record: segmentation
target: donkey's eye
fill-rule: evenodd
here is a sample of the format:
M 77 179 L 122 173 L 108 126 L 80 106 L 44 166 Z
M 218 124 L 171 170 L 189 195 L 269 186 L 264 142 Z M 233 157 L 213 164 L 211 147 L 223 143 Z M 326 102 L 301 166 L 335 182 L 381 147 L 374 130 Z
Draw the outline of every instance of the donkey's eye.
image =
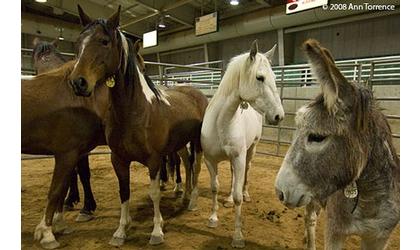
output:
M 101 41 L 102 45 L 107 46 L 109 42 L 108 40 L 102 39 Z
M 258 76 L 255 78 L 259 81 L 264 82 L 265 79 L 264 76 Z
M 320 143 L 320 142 L 324 141 L 327 136 L 318 134 L 309 134 L 308 138 L 308 142 L 316 142 Z

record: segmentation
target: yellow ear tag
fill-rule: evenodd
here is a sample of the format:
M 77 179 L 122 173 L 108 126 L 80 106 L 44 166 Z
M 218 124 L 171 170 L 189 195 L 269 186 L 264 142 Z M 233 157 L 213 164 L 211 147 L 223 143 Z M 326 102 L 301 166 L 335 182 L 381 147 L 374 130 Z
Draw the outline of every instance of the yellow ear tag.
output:
M 106 81 L 105 83 L 107 87 L 111 88 L 115 86 L 115 82 L 114 77 L 109 77 Z

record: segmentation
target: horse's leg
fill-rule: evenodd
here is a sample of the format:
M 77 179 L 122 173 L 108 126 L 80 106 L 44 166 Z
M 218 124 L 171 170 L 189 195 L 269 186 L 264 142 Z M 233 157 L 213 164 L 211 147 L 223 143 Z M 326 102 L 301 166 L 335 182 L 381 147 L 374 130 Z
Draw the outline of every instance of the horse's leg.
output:
M 150 184 L 150 188 L 149 195 L 153 202 L 154 212 L 154 217 L 153 221 L 154 223 L 154 227 L 150 237 L 149 244 L 154 245 L 160 244 L 164 242 L 163 236 L 164 236 L 162 228 L 163 226 L 163 219 L 160 212 L 160 199 L 161 197 L 159 185 L 159 167 L 162 163 L 161 161 L 161 157 L 157 156 L 153 156 L 149 159 L 148 163 L 150 179 L 151 183 Z
M 166 189 L 166 185 L 168 181 L 167 164 L 167 156 L 163 156 L 165 157 L 162 157 L 160 172 L 160 187 L 163 191 L 164 190 Z
M 109 243 L 111 245 L 115 246 L 119 246 L 123 245 L 126 238 L 126 232 L 129 228 L 131 222 L 131 218 L 129 214 L 129 209 L 130 187 L 130 169 L 129 171 L 130 162 L 120 158 L 115 153 L 111 153 L 111 161 L 118 179 L 119 185 L 119 189 L 121 204 L 121 214 L 119 226 Z M 159 178 L 156 180 L 159 181 Z
M 67 191 L 69 187 L 70 180 L 68 178 L 66 181 L 65 179 L 63 191 L 59 200 L 57 204 L 57 210 L 54 214 L 53 219 L 53 225 L 52 223 L 53 229 L 53 233 L 69 234 L 73 232 L 73 228 L 72 230 L 65 221 L 64 218 L 64 198 L 66 195 Z
M 361 247 L 362 250 L 382 250 L 386 249 L 387 244 L 389 236 L 389 234 L 385 236 L 380 238 L 374 237 L 362 236 Z
M 246 160 L 245 173 L 245 177 L 243 191 L 243 198 L 245 202 L 250 202 L 251 200 L 248 190 L 248 172 L 251 165 L 251 161 L 256 151 L 256 144 L 252 144 L 248 150 L 247 151 Z
M 76 219 L 77 222 L 83 222 L 88 221 L 94 218 L 93 213 L 96 209 L 96 203 L 91 189 L 90 180 L 90 175 L 89 160 L 88 155 L 84 155 L 78 162 L 78 165 L 77 169 L 84 191 L 84 206 L 81 210 L 77 218 Z
M 198 181 L 199 175 L 201 171 L 201 164 L 203 153 L 201 150 L 197 150 L 197 146 L 195 146 L 196 148 L 195 152 L 192 153 L 195 154 L 194 163 L 192 163 L 193 177 L 193 190 L 191 196 L 190 202 L 188 208 L 188 210 L 192 211 L 197 210 L 197 201 L 199 194 L 198 185 Z
M 304 239 L 305 249 L 308 250 L 315 250 L 316 248 L 316 226 L 318 213 L 320 212 L 321 207 L 317 204 L 313 202 L 310 202 L 305 208 L 305 232 Z
M 78 156 L 77 151 L 73 151 L 63 154 L 55 155 L 55 164 L 53 176 L 49 191 L 47 207 L 45 211 L 44 215 L 41 221 L 37 226 L 35 230 L 34 235 L 35 240 L 39 240 L 43 248 L 50 249 L 57 248 L 60 244 L 56 240 L 53 233 L 52 228 L 53 216 L 56 211 L 62 211 L 62 207 L 64 199 L 66 193 L 68 188 L 71 171 L 75 168 L 77 162 Z M 59 209 L 60 204 L 61 208 Z
M 245 174 L 245 168 L 246 156 L 245 151 L 238 156 L 230 160 L 233 168 L 233 197 L 235 208 L 235 230 L 233 235 L 233 239 L 231 245 L 235 248 L 241 248 L 245 247 L 245 241 L 244 241 L 241 229 L 242 228 L 241 213 L 241 208 L 243 200 L 243 189 Z
M 175 177 L 174 179 L 175 173 L 175 166 L 174 159 L 173 159 L 175 152 L 174 154 L 173 152 L 168 154 L 167 159 L 166 167 L 168 172 L 168 180 L 171 180 L 172 183 L 175 184 Z
M 174 192 L 177 193 L 182 193 L 183 191 L 182 180 L 180 168 L 181 160 L 178 154 L 179 153 L 174 153 L 171 155 L 171 159 L 172 163 L 169 164 L 174 168 L 176 176 Z
M 212 210 L 208 223 L 208 227 L 214 228 L 218 226 L 218 218 L 217 214 L 218 206 L 218 202 L 217 198 L 219 186 L 218 177 L 218 167 L 216 162 L 208 160 L 207 158 L 204 158 L 205 163 L 209 171 L 210 175 L 211 182 L 212 200 Z
M 76 169 L 71 170 L 70 185 L 69 191 L 67 197 L 64 202 L 65 210 L 70 211 L 74 209 L 74 205 L 80 202 L 79 191 L 78 192 L 77 174 Z
M 223 206 L 227 208 L 230 208 L 234 206 L 233 195 L 233 167 L 234 166 L 230 165 L 231 177 L 231 190 L 229 195 L 224 201 Z
M 185 167 L 186 181 L 186 189 L 183 195 L 183 199 L 185 198 L 189 198 L 191 194 L 191 172 L 192 166 L 190 165 L 188 149 L 185 147 L 178 151 L 178 152 L 183 162 Z

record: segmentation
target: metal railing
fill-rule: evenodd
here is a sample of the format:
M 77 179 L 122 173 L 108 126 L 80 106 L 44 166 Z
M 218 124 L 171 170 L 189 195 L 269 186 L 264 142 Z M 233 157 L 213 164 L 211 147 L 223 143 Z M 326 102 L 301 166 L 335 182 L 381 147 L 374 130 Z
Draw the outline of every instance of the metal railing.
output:
M 348 80 L 362 82 L 372 89 L 373 86 L 386 85 L 400 85 L 400 56 L 389 56 L 385 57 L 368 58 L 352 60 L 343 60 L 335 62 L 340 71 Z M 276 83 L 279 89 L 282 101 L 299 101 L 308 102 L 314 99 L 312 98 L 296 96 L 288 96 L 284 94 L 287 87 L 304 87 L 312 85 L 316 85 L 316 79 L 312 76 L 309 64 L 300 64 L 298 65 L 274 66 L 273 70 L 276 76 Z M 186 72 L 175 72 L 171 73 L 164 71 L 165 76 L 159 79 L 174 84 L 181 82 L 190 84 L 201 89 L 216 89 L 222 77 L 222 72 L 219 68 L 217 71 L 209 69 Z M 260 142 L 275 145 L 276 149 L 274 153 L 263 151 L 256 151 L 259 153 L 268 155 L 284 157 L 280 150 L 282 145 L 288 146 L 292 142 L 282 139 L 282 132 L 289 130 L 293 132 L 296 128 L 292 126 L 287 126 L 282 123 L 278 126 L 263 125 L 264 129 L 276 129 L 278 134 L 269 138 L 263 136 Z M 380 101 L 389 102 L 401 101 L 399 96 L 376 96 L 376 100 Z M 394 114 L 386 116 L 388 120 L 399 120 L 401 116 Z M 287 116 L 295 116 L 295 110 L 285 110 Z M 399 140 L 400 135 L 394 132 L 392 137 Z M 160 76 L 153 76 L 152 79 L 158 80 Z
M 390 57 L 370 58 L 351 60 L 336 61 L 337 66 L 345 77 L 349 80 L 362 82 L 372 89 L 374 86 L 387 85 L 400 85 L 400 56 L 388 56 Z M 220 65 L 222 61 L 215 61 L 185 65 L 144 61 L 146 65 L 155 65 L 161 68 L 160 75 L 150 76 L 155 83 L 166 85 L 175 85 L 179 83 L 187 83 L 200 89 L 217 89 L 223 74 L 223 69 L 216 67 L 210 67 L 210 65 Z M 316 79 L 312 76 L 309 64 L 300 64 L 298 65 L 274 66 L 273 70 L 276 76 L 276 83 L 279 89 L 282 102 L 287 101 L 299 101 L 308 102 L 314 99 L 313 98 L 298 96 L 289 96 L 285 95 L 285 90 L 290 87 L 298 88 L 316 85 Z M 264 137 L 264 132 L 261 142 L 271 144 L 276 147 L 275 153 L 263 151 L 257 151 L 257 153 L 281 157 L 285 156 L 280 153 L 281 145 L 287 146 L 291 144 L 291 141 L 282 139 L 282 132 L 295 130 L 295 126 L 286 126 L 283 121 L 277 126 L 263 125 L 264 129 L 276 129 L 278 134 L 270 138 Z M 376 100 L 384 102 L 400 102 L 400 96 L 376 96 Z M 390 120 L 400 120 L 400 116 L 395 114 L 389 114 L 385 116 Z M 285 116 L 295 116 L 297 110 L 285 110 Z M 195 70 L 194 71 L 182 72 L 169 72 L 181 69 Z M 393 138 L 400 140 L 399 133 L 393 133 Z M 207 96 L 212 98 L 212 95 Z

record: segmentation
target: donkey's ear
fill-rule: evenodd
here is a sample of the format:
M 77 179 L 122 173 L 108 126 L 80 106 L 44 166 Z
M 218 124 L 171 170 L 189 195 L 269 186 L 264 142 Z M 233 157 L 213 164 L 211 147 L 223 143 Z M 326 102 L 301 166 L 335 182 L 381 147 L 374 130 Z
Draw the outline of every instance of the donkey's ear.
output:
M 119 25 L 120 17 L 121 5 L 119 5 L 118 9 L 112 16 L 108 18 L 107 23 L 108 28 L 110 28 L 112 30 L 116 30 Z
M 254 40 L 251 46 L 250 53 L 250 59 L 253 60 L 254 60 L 256 55 L 258 52 L 258 45 L 257 40 Z
M 272 62 L 272 60 L 274 55 L 275 49 L 276 51 L 277 44 L 275 44 L 270 50 L 265 53 L 265 55 L 270 62 Z
M 325 55 L 330 61 L 330 64 L 331 62 L 334 66 L 335 65 L 335 61 L 330 51 L 325 48 L 321 48 L 322 51 Z
M 79 16 L 82 26 L 85 26 L 91 23 L 92 21 L 92 19 L 85 13 L 80 5 L 76 5 L 78 6 L 78 10 Z
M 40 41 L 41 40 L 37 37 L 36 36 L 32 42 L 33 47 L 35 48 Z
M 318 41 L 311 39 L 305 41 L 303 45 L 303 49 L 307 56 L 313 73 L 320 83 L 324 99 L 324 103 L 327 108 L 330 112 L 334 111 L 334 107 L 338 99 L 339 93 L 339 89 L 340 85 L 346 83 L 347 81 L 337 68 L 334 63 L 333 57 L 326 49 L 321 47 Z

